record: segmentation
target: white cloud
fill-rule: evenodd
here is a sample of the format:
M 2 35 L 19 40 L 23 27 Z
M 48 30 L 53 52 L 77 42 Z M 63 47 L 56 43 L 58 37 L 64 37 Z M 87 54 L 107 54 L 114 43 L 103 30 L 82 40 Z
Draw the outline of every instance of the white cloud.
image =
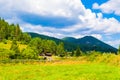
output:
M 101 9 L 102 12 L 107 13 L 113 13 L 117 15 L 120 15 L 120 0 L 108 0 L 107 2 L 100 5 L 99 5 L 96 3 L 93 4 L 93 9 Z
M 86 35 L 90 35 L 95 37 L 99 39 L 100 39 L 104 38 L 102 36 L 103 33 L 104 35 L 109 35 L 117 33 L 120 33 L 120 22 L 113 17 L 109 18 L 103 18 L 103 14 L 101 13 L 93 13 L 90 9 L 86 9 L 82 3 L 81 0 L 43 0 L 5 0 L 0 0 L 0 16 L 7 17 L 6 20 L 10 22 L 11 23 L 19 23 L 24 31 L 32 32 L 36 32 L 38 33 L 47 35 L 55 37 L 60 38 L 67 36 L 70 36 L 78 38 L 82 37 Z M 77 23 L 73 25 L 69 26 L 67 26 L 58 29 L 56 26 L 56 28 L 50 25 L 51 26 L 42 26 L 41 24 L 39 25 L 32 25 L 34 24 L 24 22 L 20 17 L 18 19 L 19 14 L 25 14 L 23 13 L 28 13 L 40 16 L 50 16 L 51 18 L 54 17 L 63 17 L 68 19 L 72 19 L 72 21 L 77 21 Z M 118 0 L 109 0 L 109 1 L 101 5 L 98 5 L 96 2 L 93 6 L 94 9 L 101 9 L 103 12 L 108 13 L 113 13 L 113 12 L 118 15 L 120 15 L 120 1 Z M 102 34 L 98 34 L 101 33 L 102 33 Z
M 82 15 L 83 7 L 84 7 L 80 1 L 78 0 L 73 0 L 75 1 L 71 0 L 49 0 L 51 1 L 47 0 L 48 1 L 44 0 L 34 0 L 36 1 L 32 0 L 19 0 L 21 1 L 15 0 L 0 0 L 0 9 L 6 12 L 9 12 L 10 13 L 18 11 L 19 12 L 26 12 L 34 14 L 46 16 L 47 15 L 53 16 L 57 16 L 70 17 L 75 16 L 75 12 L 77 15 L 77 13 L 81 13 Z
M 48 26 L 44 27 L 40 25 L 35 26 L 37 25 L 32 25 L 28 23 L 25 23 L 21 25 L 22 29 L 26 32 L 35 32 L 41 34 L 50 36 L 58 38 L 62 38 L 66 36 L 65 35 L 62 30 Z
M 37 1 L 31 0 L 19 0 L 21 1 L 15 0 L 0 0 L 0 5 L 5 5 L 3 6 L 5 7 L 1 6 L 0 8 L 1 12 L 0 14 L 1 16 L 3 12 L 5 16 L 9 15 L 10 16 L 12 15 L 12 17 L 10 17 L 11 18 L 7 20 L 10 22 L 17 22 L 21 24 L 25 24 L 21 20 L 17 18 L 17 14 L 18 16 L 20 11 L 22 13 L 24 14 L 24 12 L 40 15 L 47 16 L 57 16 L 68 17 L 68 20 L 70 16 L 71 18 L 69 19 L 78 20 L 78 21 L 79 22 L 74 25 L 70 26 L 66 26 L 66 27 L 56 31 L 61 31 L 71 33 L 84 29 L 91 29 L 88 31 L 84 31 L 90 33 L 97 31 L 102 33 L 109 34 L 120 33 L 120 27 L 119 29 L 120 23 L 115 18 L 111 18 L 107 19 L 108 18 L 103 18 L 103 17 L 102 13 L 97 13 L 99 14 L 94 13 L 89 9 L 85 9 L 85 8 L 81 1 L 77 0 L 51 0 L 46 2 L 45 0 L 35 0 Z M 100 7 L 96 2 L 94 5 L 94 8 L 100 8 L 101 4 Z M 107 4 L 109 5 L 114 0 L 111 0 L 106 3 L 102 4 L 104 5 Z M 45 26 L 41 26 L 40 30 L 41 29 L 43 28 L 47 29 L 49 28 Z M 114 6 L 116 2 L 119 3 L 120 1 L 114 1 L 113 5 L 114 3 Z M 113 6 L 112 4 L 110 7 Z M 50 28 L 52 27 L 51 25 Z M 11 14 L 9 14 L 10 12 Z M 113 8 L 114 10 L 114 7 Z
M 96 37 L 98 39 L 102 40 L 102 35 L 98 34 L 93 34 L 90 36 Z
M 80 34 L 82 35 L 78 34 L 73 34 L 70 36 L 77 38 L 81 38 L 85 36 L 92 36 L 98 39 L 102 40 L 102 35 L 98 34 Z
M 98 3 L 94 3 L 93 5 L 93 9 L 99 9 L 99 7 Z
M 117 49 L 119 44 L 120 46 L 120 40 L 114 40 L 112 41 L 107 41 L 105 42 L 111 45 L 116 47 Z
M 67 32 L 62 29 L 60 29 L 49 27 L 44 27 L 40 25 L 36 26 L 37 25 L 25 24 L 20 26 L 25 26 L 21 28 L 25 30 L 25 32 L 32 32 L 30 31 L 35 32 L 41 34 L 42 34 L 54 37 L 58 38 L 62 38 L 67 36 L 68 37 L 82 38 L 82 37 L 90 35 L 89 36 L 97 37 L 95 38 L 100 39 L 102 40 L 102 35 L 98 34 L 79 34 L 79 32 L 77 33 L 73 32 L 69 32 L 65 33 Z M 69 29 L 68 28 L 68 30 L 69 30 Z

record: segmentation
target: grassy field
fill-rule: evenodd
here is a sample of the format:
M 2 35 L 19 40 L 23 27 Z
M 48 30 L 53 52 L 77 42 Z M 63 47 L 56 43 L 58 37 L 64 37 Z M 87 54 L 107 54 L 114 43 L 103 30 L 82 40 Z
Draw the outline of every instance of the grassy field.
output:
M 24 64 L 1 64 L 0 67 L 0 80 L 120 80 L 120 67 L 114 66 L 109 65 L 100 63 L 89 63 L 77 62 L 73 61 L 71 62 L 65 61 L 67 62 L 63 61 L 65 62 L 52 62 L 40 63 Z
M 7 41 L 7 44 L 5 44 L 2 42 L 0 42 L 0 48 L 9 49 L 10 49 L 12 41 L 11 43 L 11 41 Z M 27 47 L 27 45 L 20 44 L 19 41 L 18 43 L 20 50 L 21 50 Z
M 110 54 L 93 54 L 93 55 L 78 57 L 77 58 L 75 57 L 62 58 L 54 56 L 53 57 L 53 61 L 51 62 L 37 62 L 33 60 L 31 61 L 32 60 L 25 62 L 26 63 L 19 61 L 21 60 L 16 61 L 16 60 L 12 63 L 6 63 L 6 60 L 4 65 L 4 63 L 0 63 L 0 80 L 120 80 L 120 55 Z M 7 44 L 5 44 L 1 42 L 0 44 L 0 48 L 10 49 L 11 43 L 11 41 L 8 41 Z M 20 44 L 19 43 L 20 50 L 27 47 L 26 45 Z

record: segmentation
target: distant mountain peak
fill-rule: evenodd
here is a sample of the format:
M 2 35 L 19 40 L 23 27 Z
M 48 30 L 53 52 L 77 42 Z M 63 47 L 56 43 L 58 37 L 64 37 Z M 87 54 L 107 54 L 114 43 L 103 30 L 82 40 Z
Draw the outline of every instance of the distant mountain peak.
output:
M 85 38 L 88 39 L 98 39 L 92 36 L 85 36 L 79 39 Z
M 104 52 L 115 52 L 116 54 L 117 50 L 117 49 L 107 44 L 96 38 L 92 36 L 85 36 L 81 38 L 77 39 L 73 37 L 66 37 L 62 39 L 58 39 L 53 37 L 50 37 L 48 36 L 35 33 L 28 33 L 33 37 L 39 37 L 43 39 L 52 40 L 56 42 L 56 43 L 63 42 L 65 46 L 65 49 L 70 51 L 73 50 L 74 50 L 78 47 L 76 46 L 80 46 L 81 50 L 84 51 L 92 51 L 92 50 Z
M 84 36 L 84 37 L 77 39 L 69 37 L 71 38 L 65 38 L 64 41 L 66 41 L 76 44 L 80 46 L 82 50 L 88 50 L 86 51 L 95 50 L 97 51 L 108 52 L 106 51 L 111 52 L 116 52 L 117 50 L 117 49 L 107 44 L 96 38 L 92 36 Z

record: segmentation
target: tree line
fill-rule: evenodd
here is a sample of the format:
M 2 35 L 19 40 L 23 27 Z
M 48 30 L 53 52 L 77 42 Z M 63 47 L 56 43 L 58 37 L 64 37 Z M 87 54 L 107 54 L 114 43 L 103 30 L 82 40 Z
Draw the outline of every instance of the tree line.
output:
M 69 52 L 65 51 L 64 46 L 64 44 L 62 42 L 57 45 L 54 41 L 50 40 L 46 40 L 39 38 L 33 38 L 29 43 L 26 48 L 25 48 L 20 51 L 20 47 L 19 47 L 17 42 L 16 40 L 12 40 L 12 42 L 11 46 L 9 50 L 5 49 L 1 49 L 0 47 L 0 55 L 2 52 L 2 56 L 1 54 L 0 56 L 4 58 L 2 59 L 7 59 L 5 58 L 10 59 L 39 59 L 39 55 L 45 53 L 43 54 L 47 53 L 51 53 L 52 55 L 61 57 L 68 56 L 68 55 L 71 56 L 75 56 L 77 57 L 82 55 L 82 53 L 79 47 L 75 50 L 77 51 L 73 51 L 72 53 L 66 54 Z
M 14 25 L 16 24 L 10 24 L 3 19 L 0 18 L 0 41 L 9 40 L 11 40 L 16 39 L 14 40 L 20 41 L 26 44 L 29 43 L 30 39 L 31 41 L 31 37 L 32 36 L 28 35 L 28 33 L 21 32 L 23 31 L 21 30 L 19 24 Z

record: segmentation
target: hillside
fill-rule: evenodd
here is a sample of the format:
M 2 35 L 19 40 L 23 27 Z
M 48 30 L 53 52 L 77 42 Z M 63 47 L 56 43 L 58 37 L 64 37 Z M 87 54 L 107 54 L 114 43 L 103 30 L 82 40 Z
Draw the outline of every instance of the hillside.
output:
M 87 51 L 85 50 L 89 51 L 93 50 L 97 51 L 108 52 L 117 52 L 117 49 L 99 40 L 91 36 L 85 36 L 85 37 L 77 39 L 68 37 L 62 39 L 65 41 L 71 42 L 71 43 L 80 45 L 80 46 L 83 51 Z
M 57 43 L 62 42 L 62 40 L 52 37 L 40 34 L 32 32 L 28 32 L 29 36 L 30 34 L 32 38 L 39 37 L 42 39 L 51 40 L 53 40 Z
M 55 41 L 58 45 L 61 41 L 62 42 L 64 43 L 64 46 L 67 51 L 71 51 L 76 49 L 77 45 L 76 47 L 76 44 L 65 41 L 57 38 L 44 35 L 43 35 L 36 33 L 32 32 L 28 32 L 29 36 L 30 34 L 32 38 L 39 37 L 42 39 L 51 40 Z
M 4 48 L 2 49 L 8 49 L 9 50 L 12 44 L 12 41 L 8 40 L 6 42 L 8 43 L 5 44 L 4 42 L 0 42 L 0 49 Z M 18 44 L 20 51 L 21 51 L 27 47 L 27 45 L 23 44 L 22 44 L 19 42 L 16 43 Z
M 115 52 L 116 54 L 117 50 L 117 49 L 99 40 L 91 36 L 86 36 L 82 38 L 76 39 L 72 37 L 66 37 L 62 39 L 58 39 L 56 38 L 43 35 L 35 33 L 33 33 L 29 32 L 29 33 L 33 39 L 33 37 L 39 37 L 43 39 L 46 39 L 55 41 L 56 43 L 63 42 L 64 42 L 65 48 L 66 50 L 70 51 L 75 50 L 77 46 L 80 46 L 81 50 L 85 52 L 86 51 L 94 51 L 92 50 L 103 52 Z
M 66 37 L 61 40 L 65 41 L 70 42 L 74 42 L 78 39 L 71 37 Z

